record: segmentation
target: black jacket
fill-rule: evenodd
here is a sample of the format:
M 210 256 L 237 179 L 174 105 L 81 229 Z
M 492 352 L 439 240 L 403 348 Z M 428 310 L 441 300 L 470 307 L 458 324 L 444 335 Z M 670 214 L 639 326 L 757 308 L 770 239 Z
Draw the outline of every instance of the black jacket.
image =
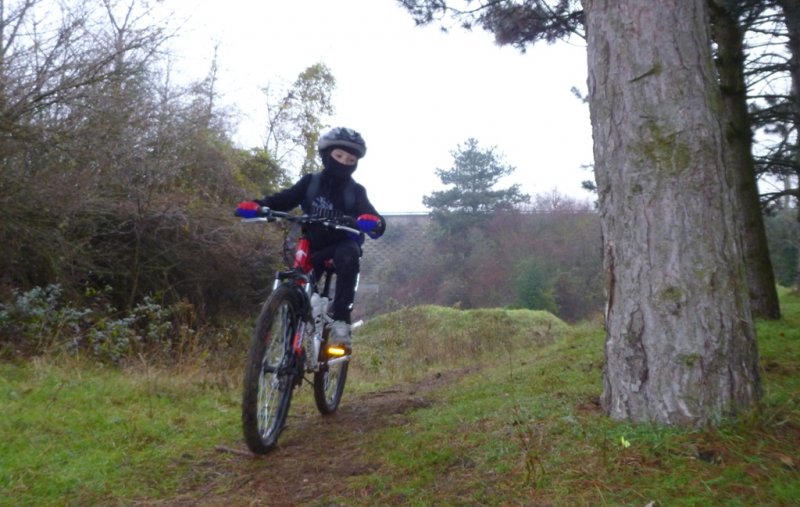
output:
M 368 199 L 365 188 L 350 177 L 346 178 L 334 178 L 323 170 L 321 174 L 321 179 L 314 195 L 306 196 L 312 181 L 312 174 L 307 174 L 291 187 L 260 200 L 262 204 L 278 211 L 289 211 L 301 205 L 304 214 L 315 216 L 324 216 L 335 218 L 346 216 L 355 218 L 363 214 L 371 214 L 380 216 Z M 346 232 L 333 230 L 314 223 L 307 231 L 313 249 L 317 249 L 336 243 L 348 237 Z M 346 191 L 352 193 L 348 199 L 345 195 Z M 381 222 L 385 225 L 385 221 L 381 216 Z

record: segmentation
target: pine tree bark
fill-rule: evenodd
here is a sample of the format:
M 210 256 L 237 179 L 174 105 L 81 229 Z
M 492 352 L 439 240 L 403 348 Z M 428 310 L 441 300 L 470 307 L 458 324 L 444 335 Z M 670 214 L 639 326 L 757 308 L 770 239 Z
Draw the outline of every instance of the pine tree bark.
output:
M 792 97 L 793 102 L 792 107 L 795 128 L 800 130 L 800 4 L 795 0 L 777 0 L 784 13 L 784 18 L 788 33 L 788 47 L 791 55 L 790 68 L 793 92 Z M 797 175 L 800 176 L 800 138 L 796 138 L 795 161 L 797 165 Z M 796 188 L 794 196 L 797 204 L 797 219 L 800 224 L 800 188 Z M 798 256 L 795 284 L 796 289 L 800 290 L 800 256 Z M 798 249 L 800 252 L 800 236 L 798 240 Z
M 726 162 L 735 178 L 735 192 L 741 211 L 740 227 L 752 316 L 775 320 L 780 319 L 780 309 L 773 267 L 771 262 L 755 172 L 755 165 L 752 154 L 752 131 L 749 119 L 747 101 L 747 91 L 744 73 L 743 34 L 734 11 L 735 4 L 730 0 L 717 0 L 709 2 L 718 50 L 717 66 L 723 103 L 725 107 L 724 132 L 727 147 L 724 151 L 727 158 Z
M 738 229 L 734 179 L 723 156 L 722 103 L 711 56 L 707 6 L 704 0 L 583 0 L 588 37 L 589 99 L 593 130 L 595 167 L 602 223 L 607 300 L 603 406 L 613 419 L 693 426 L 710 423 L 752 407 L 761 395 L 757 350 Z

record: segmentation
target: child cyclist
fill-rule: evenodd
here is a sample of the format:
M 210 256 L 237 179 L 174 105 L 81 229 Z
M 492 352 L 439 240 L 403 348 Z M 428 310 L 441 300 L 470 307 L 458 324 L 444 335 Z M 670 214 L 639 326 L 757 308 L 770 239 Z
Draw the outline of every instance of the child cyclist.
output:
M 264 206 L 279 211 L 289 211 L 299 206 L 306 215 L 341 219 L 376 240 L 385 232 L 385 221 L 369 201 L 365 188 L 353 180 L 352 175 L 366 151 L 365 143 L 360 133 L 348 128 L 336 127 L 321 136 L 318 143 L 318 150 L 324 169 L 317 174 L 306 174 L 291 187 L 264 198 L 240 203 L 236 211 L 237 216 L 254 216 L 258 208 Z M 337 275 L 333 306 L 333 322 L 330 335 L 331 344 L 351 347 L 351 312 L 355 294 L 355 287 L 360 267 L 361 245 L 364 239 L 363 234 L 356 236 L 350 233 L 330 229 L 320 224 L 307 225 L 306 233 L 310 241 L 313 265 L 316 273 L 321 274 L 325 260 L 332 259 Z

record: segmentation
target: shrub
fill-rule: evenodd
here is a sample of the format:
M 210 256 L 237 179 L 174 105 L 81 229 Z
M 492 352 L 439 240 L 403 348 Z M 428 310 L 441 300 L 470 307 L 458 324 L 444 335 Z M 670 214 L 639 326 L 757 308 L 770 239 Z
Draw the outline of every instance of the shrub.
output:
M 127 358 L 140 354 L 169 358 L 196 335 L 197 320 L 192 305 L 182 302 L 166 306 L 157 303 L 152 296 L 147 296 L 130 311 L 123 314 L 107 304 L 101 309 L 75 308 L 66 300 L 59 285 L 51 285 L 44 288 L 37 287 L 25 292 L 14 291 L 11 302 L 0 305 L 0 347 L 3 351 L 3 355 L 22 356 L 43 354 L 53 350 L 88 354 L 102 362 L 119 364 Z
M 39 354 L 57 342 L 67 340 L 72 336 L 79 334 L 83 323 L 92 314 L 91 310 L 74 308 L 70 304 L 62 302 L 62 290 L 61 285 L 56 284 L 43 287 L 36 287 L 24 293 L 14 289 L 11 302 L 0 305 L 0 348 L 11 348 L 14 353 Z
M 553 280 L 548 274 L 547 268 L 534 259 L 528 258 L 521 262 L 518 269 L 518 275 L 514 282 L 514 286 L 517 296 L 519 306 L 526 309 L 537 310 L 545 310 L 556 314 L 556 304 L 553 292 Z

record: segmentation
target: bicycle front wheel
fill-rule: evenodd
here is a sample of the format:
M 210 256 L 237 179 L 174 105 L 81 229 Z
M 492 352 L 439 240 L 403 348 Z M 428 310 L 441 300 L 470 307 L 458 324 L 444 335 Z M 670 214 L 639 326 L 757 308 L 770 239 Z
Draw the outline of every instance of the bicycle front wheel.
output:
M 274 447 L 285 424 L 291 401 L 293 387 L 298 373 L 292 346 L 292 340 L 300 320 L 301 297 L 296 290 L 289 287 L 279 287 L 270 295 L 259 316 L 251 342 L 244 379 L 242 410 L 243 433 L 248 447 L 253 453 L 264 454 Z

